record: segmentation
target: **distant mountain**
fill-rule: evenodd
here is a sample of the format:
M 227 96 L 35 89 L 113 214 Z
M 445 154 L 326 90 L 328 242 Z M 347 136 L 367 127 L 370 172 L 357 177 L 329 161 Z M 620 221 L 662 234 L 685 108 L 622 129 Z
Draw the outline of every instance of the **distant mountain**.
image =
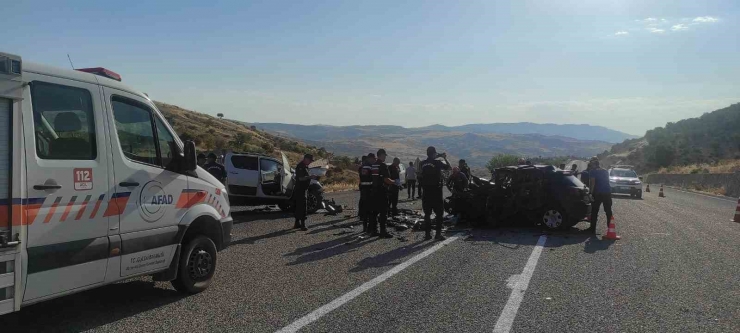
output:
M 584 124 L 566 124 L 562 125 L 554 124 L 541 124 L 526 122 L 519 123 L 503 123 L 481 124 L 472 124 L 459 126 L 449 127 L 441 125 L 434 125 L 420 129 L 430 129 L 436 131 L 450 131 L 483 134 L 491 133 L 510 134 L 537 134 L 549 136 L 562 136 L 582 140 L 594 140 L 618 143 L 627 139 L 636 138 L 637 136 L 625 133 L 600 126 L 595 126 Z
M 412 160 L 418 157 L 423 157 L 426 147 L 432 145 L 442 151 L 446 151 L 454 158 L 465 158 L 471 166 L 484 166 L 493 155 L 499 153 L 519 154 L 525 156 L 592 156 L 611 148 L 611 142 L 577 139 L 563 135 L 523 134 L 501 133 L 492 132 L 487 125 L 471 125 L 469 130 L 459 127 L 447 127 L 440 125 L 418 128 L 406 128 L 398 126 L 338 126 L 316 125 L 298 125 L 274 123 L 258 123 L 249 125 L 280 135 L 299 139 L 309 144 L 321 147 L 338 154 L 352 156 L 360 156 L 384 147 L 392 157 L 398 157 L 405 161 Z M 571 125 L 580 128 L 588 125 Z
M 318 125 L 299 125 L 276 123 L 258 123 L 250 124 L 266 130 L 309 140 L 333 140 L 345 138 L 356 138 L 365 136 L 369 134 L 378 134 L 383 135 L 428 132 L 454 132 L 480 134 L 537 134 L 547 136 L 557 136 L 568 137 L 580 140 L 601 141 L 613 143 L 618 143 L 628 139 L 639 137 L 600 126 L 569 124 L 562 125 L 554 124 L 542 124 L 523 122 L 517 123 L 471 124 L 451 127 L 438 124 L 419 128 L 406 128 L 399 126 L 384 125 L 374 126 L 340 126 Z

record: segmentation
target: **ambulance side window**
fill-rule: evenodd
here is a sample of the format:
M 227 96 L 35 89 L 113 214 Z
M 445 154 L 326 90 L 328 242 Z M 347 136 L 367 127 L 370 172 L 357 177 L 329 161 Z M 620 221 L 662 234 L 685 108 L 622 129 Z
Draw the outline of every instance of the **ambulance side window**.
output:
M 91 93 L 85 89 L 35 81 L 31 85 L 36 150 L 38 157 L 42 159 L 65 160 L 94 160 L 97 156 L 94 116 Z
M 112 105 L 116 129 L 122 150 L 124 154 L 128 159 L 156 166 L 161 166 L 157 148 L 152 113 L 150 109 L 141 103 L 125 98 L 114 96 L 111 103 Z
M 174 138 L 171 134 L 167 129 L 167 128 L 159 117 L 155 117 L 155 121 L 157 130 L 157 134 L 161 157 L 161 166 L 165 168 L 171 167 L 170 164 L 174 158 L 175 154 L 179 154 L 179 149 L 176 143 Z

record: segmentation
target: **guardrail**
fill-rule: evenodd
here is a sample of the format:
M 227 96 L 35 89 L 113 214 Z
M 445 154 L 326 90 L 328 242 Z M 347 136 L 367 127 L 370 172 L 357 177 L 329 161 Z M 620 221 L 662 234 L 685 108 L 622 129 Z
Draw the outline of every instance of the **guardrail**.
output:
M 650 184 L 663 184 L 671 186 L 676 186 L 691 189 L 699 189 L 703 188 L 712 189 L 724 188 L 726 196 L 735 197 L 740 197 L 740 173 L 725 173 L 723 174 L 651 174 L 647 176 L 646 182 Z

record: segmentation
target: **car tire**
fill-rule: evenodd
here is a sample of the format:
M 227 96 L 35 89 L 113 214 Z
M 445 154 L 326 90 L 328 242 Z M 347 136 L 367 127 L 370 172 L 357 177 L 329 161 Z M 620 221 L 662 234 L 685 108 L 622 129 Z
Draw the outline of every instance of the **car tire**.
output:
M 640 191 L 634 196 L 638 199 L 642 199 L 642 191 Z
M 543 211 L 540 216 L 540 221 L 545 229 L 550 230 L 560 230 L 569 228 L 574 225 L 566 213 L 561 207 L 557 206 L 550 206 Z
M 323 194 L 318 191 L 308 191 L 306 196 L 307 204 L 306 208 L 307 210 L 307 214 L 312 214 L 317 212 L 322 206 L 321 204 L 323 200 Z
M 215 273 L 217 261 L 217 250 L 213 241 L 209 238 L 200 234 L 186 243 L 179 259 L 178 277 L 170 282 L 176 290 L 188 294 L 197 294 L 207 289 L 210 285 L 213 279 Z

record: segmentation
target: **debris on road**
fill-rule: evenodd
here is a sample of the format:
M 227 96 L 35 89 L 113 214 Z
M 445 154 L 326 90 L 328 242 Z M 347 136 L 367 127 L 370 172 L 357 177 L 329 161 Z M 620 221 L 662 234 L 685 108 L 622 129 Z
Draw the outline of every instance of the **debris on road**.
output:
M 328 215 L 335 215 L 342 212 L 345 208 L 341 205 L 337 205 L 334 199 L 330 199 L 332 200 L 323 200 L 322 203 L 322 207 L 326 210 Z

